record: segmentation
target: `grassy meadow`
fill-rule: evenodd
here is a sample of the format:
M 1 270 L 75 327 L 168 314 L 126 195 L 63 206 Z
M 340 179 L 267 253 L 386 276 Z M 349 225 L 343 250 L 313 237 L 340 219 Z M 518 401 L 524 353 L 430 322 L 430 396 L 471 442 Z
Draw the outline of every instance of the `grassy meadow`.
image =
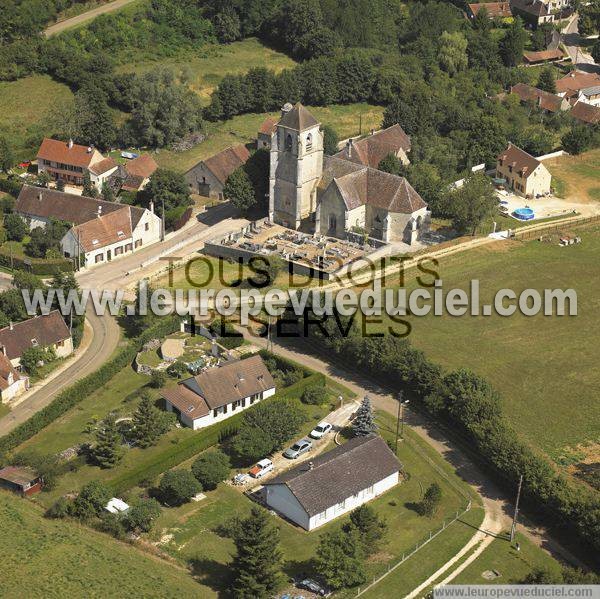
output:
M 67 86 L 56 82 L 46 75 L 34 75 L 11 82 L 0 82 L 0 136 L 5 136 L 10 142 L 18 160 L 33 159 L 43 137 L 52 133 L 49 115 L 63 103 L 71 101 L 74 96 Z
M 122 597 L 126 596 L 163 597 L 217 597 L 212 591 L 196 582 L 183 570 L 105 535 L 91 530 L 71 521 L 57 521 L 45 519 L 42 510 L 32 502 L 0 490 L 0 527 L 3 539 L 0 545 L 0 559 L 3 565 L 0 580 L 0 595 L 5 599 L 23 598 L 25 580 L 29 597 Z
M 600 201 L 600 149 L 595 149 L 579 155 L 559 157 L 545 162 L 553 177 L 553 182 L 560 197 L 579 202 L 591 202 Z
M 409 340 L 446 369 L 468 368 L 488 379 L 501 394 L 505 414 L 520 434 L 560 463 L 567 464 L 597 450 L 600 444 L 600 412 L 597 408 L 600 386 L 596 363 L 596 346 L 600 331 L 597 315 L 600 292 L 598 253 L 600 249 L 600 226 L 576 229 L 584 242 L 578 245 L 559 248 L 556 234 L 552 243 L 505 241 L 443 259 L 437 269 L 446 291 L 457 287 L 468 292 L 471 279 L 480 280 L 481 303 L 489 303 L 497 290 L 508 288 L 518 293 L 525 289 L 573 289 L 577 291 L 578 315 L 561 317 L 537 315 L 532 317 L 516 314 L 510 317 L 491 316 L 435 317 L 408 318 L 413 328 Z M 392 287 L 398 284 L 398 280 L 388 279 L 387 286 Z M 416 281 L 410 280 L 407 287 L 413 288 Z

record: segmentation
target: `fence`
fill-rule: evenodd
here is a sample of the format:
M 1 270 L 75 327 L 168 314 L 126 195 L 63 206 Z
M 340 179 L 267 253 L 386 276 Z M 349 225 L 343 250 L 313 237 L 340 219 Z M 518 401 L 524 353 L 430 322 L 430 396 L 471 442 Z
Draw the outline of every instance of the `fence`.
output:
M 403 553 L 402 557 L 396 564 L 388 564 L 387 571 L 372 580 L 367 586 L 358 588 L 355 597 L 359 597 L 365 593 L 394 571 L 397 568 L 404 563 L 435 538 L 459 519 L 467 512 L 471 509 L 471 502 L 470 500 L 466 507 L 461 511 L 457 511 L 455 516 L 448 522 L 445 519 L 440 529 L 429 531 L 429 536 L 424 538 L 424 540 L 416 543 L 415 547 L 408 553 Z
M 589 224 L 600 223 L 600 215 L 588 217 L 574 217 L 571 219 L 558 221 L 546 224 L 541 223 L 537 228 L 529 228 L 522 230 L 516 229 L 512 238 L 518 240 L 526 240 L 535 238 L 552 233 L 560 233 L 569 228 L 584 226 Z

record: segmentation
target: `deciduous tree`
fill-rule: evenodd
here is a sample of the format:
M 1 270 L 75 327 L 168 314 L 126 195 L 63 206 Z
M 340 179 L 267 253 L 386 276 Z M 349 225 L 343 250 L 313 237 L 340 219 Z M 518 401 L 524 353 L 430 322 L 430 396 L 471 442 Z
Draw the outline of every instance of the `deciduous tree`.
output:
M 209 451 L 199 456 L 192 465 L 191 469 L 193 474 L 200 483 L 204 490 L 214 490 L 218 484 L 228 477 L 231 467 L 231 463 L 229 457 L 221 451 Z

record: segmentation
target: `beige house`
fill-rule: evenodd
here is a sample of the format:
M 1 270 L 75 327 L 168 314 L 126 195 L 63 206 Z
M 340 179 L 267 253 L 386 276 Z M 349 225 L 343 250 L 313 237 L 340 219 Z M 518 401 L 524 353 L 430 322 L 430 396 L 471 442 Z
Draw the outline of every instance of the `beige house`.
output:
M 551 189 L 551 175 L 547 168 L 537 159 L 509 142 L 507 149 L 498 156 L 496 170 L 496 178 L 506 180 L 506 186 L 517 194 L 527 198 L 532 198 L 549 193 Z
M 57 309 L 45 315 L 40 315 L 18 323 L 12 323 L 8 326 L 0 329 L 0 351 L 9 360 L 11 365 L 18 370 L 23 352 L 31 347 L 52 348 L 58 358 L 65 358 L 73 352 L 73 344 L 71 334 L 61 314 Z
M 386 242 L 395 241 L 414 243 L 427 227 L 429 220 L 427 205 L 406 179 L 377 170 L 380 160 L 393 153 L 404 163 L 408 163 L 407 154 L 410 150 L 410 140 L 398 124 L 358 141 L 349 142 L 346 148 L 334 156 L 325 156 L 323 150 L 323 136 L 318 122 L 308 110 L 300 104 L 286 104 L 282 110 L 282 116 L 271 139 L 269 209 L 269 220 L 284 226 L 344 238 L 351 232 L 361 233 Z

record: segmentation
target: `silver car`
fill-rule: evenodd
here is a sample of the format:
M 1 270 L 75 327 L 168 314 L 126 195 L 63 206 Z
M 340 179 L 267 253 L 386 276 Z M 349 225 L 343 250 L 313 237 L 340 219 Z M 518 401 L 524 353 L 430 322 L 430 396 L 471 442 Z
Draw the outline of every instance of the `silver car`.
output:
M 295 443 L 283 453 L 283 456 L 289 459 L 295 459 L 312 449 L 312 442 L 307 439 L 303 439 Z

